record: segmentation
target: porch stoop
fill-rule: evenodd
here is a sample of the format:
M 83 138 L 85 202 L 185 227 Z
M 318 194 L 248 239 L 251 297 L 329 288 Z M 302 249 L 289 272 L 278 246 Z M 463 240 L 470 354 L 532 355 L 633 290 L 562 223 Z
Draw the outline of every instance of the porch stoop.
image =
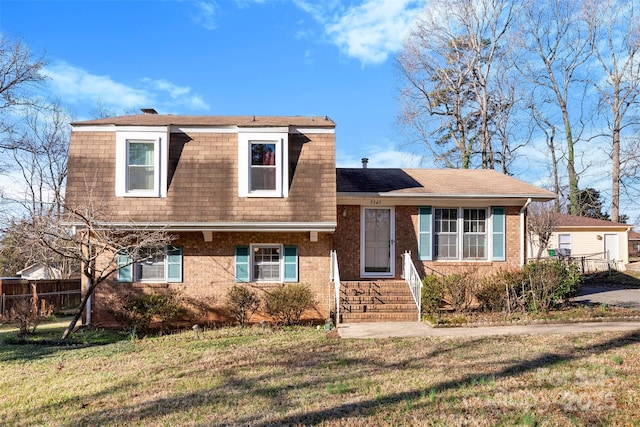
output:
M 394 280 L 378 280 L 374 281 L 351 281 L 341 282 L 340 303 L 340 323 L 380 322 L 417 321 L 418 315 L 418 310 L 412 296 L 410 289 L 404 281 Z

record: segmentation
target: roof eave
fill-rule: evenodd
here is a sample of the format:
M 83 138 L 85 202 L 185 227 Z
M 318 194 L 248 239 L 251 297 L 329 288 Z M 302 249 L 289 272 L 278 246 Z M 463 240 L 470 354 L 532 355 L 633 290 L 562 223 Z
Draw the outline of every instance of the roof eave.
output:
M 236 232 L 308 232 L 312 231 L 321 232 L 334 232 L 337 224 L 333 222 L 271 222 L 267 223 L 261 222 L 222 222 L 168 223 L 141 223 L 121 222 L 99 223 L 97 228 L 119 228 L 132 230 L 141 229 L 153 231 L 156 230 L 163 230 L 171 232 L 198 232 L 203 231 Z M 71 222 L 66 222 L 65 226 L 83 228 L 84 224 Z
M 373 197 L 390 198 L 423 198 L 446 199 L 494 199 L 498 198 L 517 199 L 529 199 L 541 201 L 548 201 L 556 199 L 558 197 L 553 194 L 549 195 L 531 194 L 444 194 L 422 193 L 403 193 L 359 192 L 337 192 L 337 197 L 356 197 L 369 198 Z

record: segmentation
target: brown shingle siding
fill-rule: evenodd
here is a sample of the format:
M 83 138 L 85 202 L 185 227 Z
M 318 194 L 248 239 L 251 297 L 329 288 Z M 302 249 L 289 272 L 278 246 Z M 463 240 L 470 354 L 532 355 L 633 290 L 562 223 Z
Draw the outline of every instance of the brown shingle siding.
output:
M 155 198 L 115 197 L 115 132 L 72 132 L 69 160 L 68 199 L 69 203 L 81 203 L 88 187 L 92 188 L 94 195 L 111 207 L 115 215 L 113 220 L 147 222 L 152 218 L 156 222 L 335 222 L 335 134 L 289 134 L 290 159 L 289 194 L 288 198 L 238 198 L 238 135 L 231 133 L 172 133 L 170 141 L 167 198 Z

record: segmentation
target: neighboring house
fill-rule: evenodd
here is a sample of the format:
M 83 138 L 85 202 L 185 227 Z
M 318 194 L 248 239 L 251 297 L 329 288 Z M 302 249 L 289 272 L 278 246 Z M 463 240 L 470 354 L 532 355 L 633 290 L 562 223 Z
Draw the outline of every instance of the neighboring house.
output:
M 81 203 L 89 196 L 111 207 L 114 224 L 135 222 L 143 226 L 164 228 L 178 237 L 161 257 L 123 269 L 98 288 L 91 303 L 92 322 L 109 323 L 109 296 L 131 291 L 150 292 L 168 288 L 178 290 L 189 300 L 197 304 L 208 321 L 228 321 L 223 308 L 227 291 L 236 283 L 263 292 L 285 283 L 307 283 L 318 297 L 315 311 L 304 314 L 308 320 L 325 320 L 336 309 L 331 252 L 335 251 L 342 281 L 392 280 L 402 278 L 401 255 L 408 251 L 421 276 L 432 271 L 447 273 L 469 268 L 482 272 L 521 266 L 526 260 L 526 207 L 530 202 L 552 200 L 556 195 L 494 171 L 482 170 L 358 169 L 335 169 L 335 123 L 326 117 L 190 116 L 144 114 L 78 122 L 72 125 L 66 195 L 67 203 Z M 388 286 L 407 287 L 402 281 Z
M 630 257 L 632 255 L 636 256 L 640 254 L 640 233 L 639 233 L 635 231 L 631 231 L 629 232 L 628 243 L 628 249 Z
M 629 238 L 629 233 L 633 226 L 631 225 L 604 220 L 565 214 L 557 214 L 555 231 L 551 235 L 545 255 L 550 256 L 571 258 L 577 262 L 587 271 L 599 271 L 608 269 L 609 265 L 620 271 L 624 271 L 629 260 L 628 244 Z M 532 245 L 532 254 L 537 254 L 537 246 Z
M 35 263 L 17 272 L 15 276 L 23 279 L 34 280 L 41 280 L 62 279 L 62 272 L 58 268 L 40 263 Z

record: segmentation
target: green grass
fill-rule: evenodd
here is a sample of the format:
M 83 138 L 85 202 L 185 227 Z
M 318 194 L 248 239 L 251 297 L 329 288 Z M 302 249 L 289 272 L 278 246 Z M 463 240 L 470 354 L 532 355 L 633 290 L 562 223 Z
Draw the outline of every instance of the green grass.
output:
M 640 388 L 640 332 L 595 334 L 446 339 L 424 338 L 365 340 L 329 339 L 325 332 L 307 327 L 276 331 L 248 328 L 229 328 L 207 331 L 197 339 L 192 331 L 139 340 L 103 331 L 83 331 L 76 346 L 0 343 L 0 419 L 3 425 L 75 426 L 80 425 L 233 425 L 321 425 L 325 426 L 414 425 L 503 425 L 637 425 L 640 414 L 636 391 Z M 42 336 L 57 336 L 66 324 L 41 326 Z M 0 341 L 15 335 L 7 326 L 0 328 Z

